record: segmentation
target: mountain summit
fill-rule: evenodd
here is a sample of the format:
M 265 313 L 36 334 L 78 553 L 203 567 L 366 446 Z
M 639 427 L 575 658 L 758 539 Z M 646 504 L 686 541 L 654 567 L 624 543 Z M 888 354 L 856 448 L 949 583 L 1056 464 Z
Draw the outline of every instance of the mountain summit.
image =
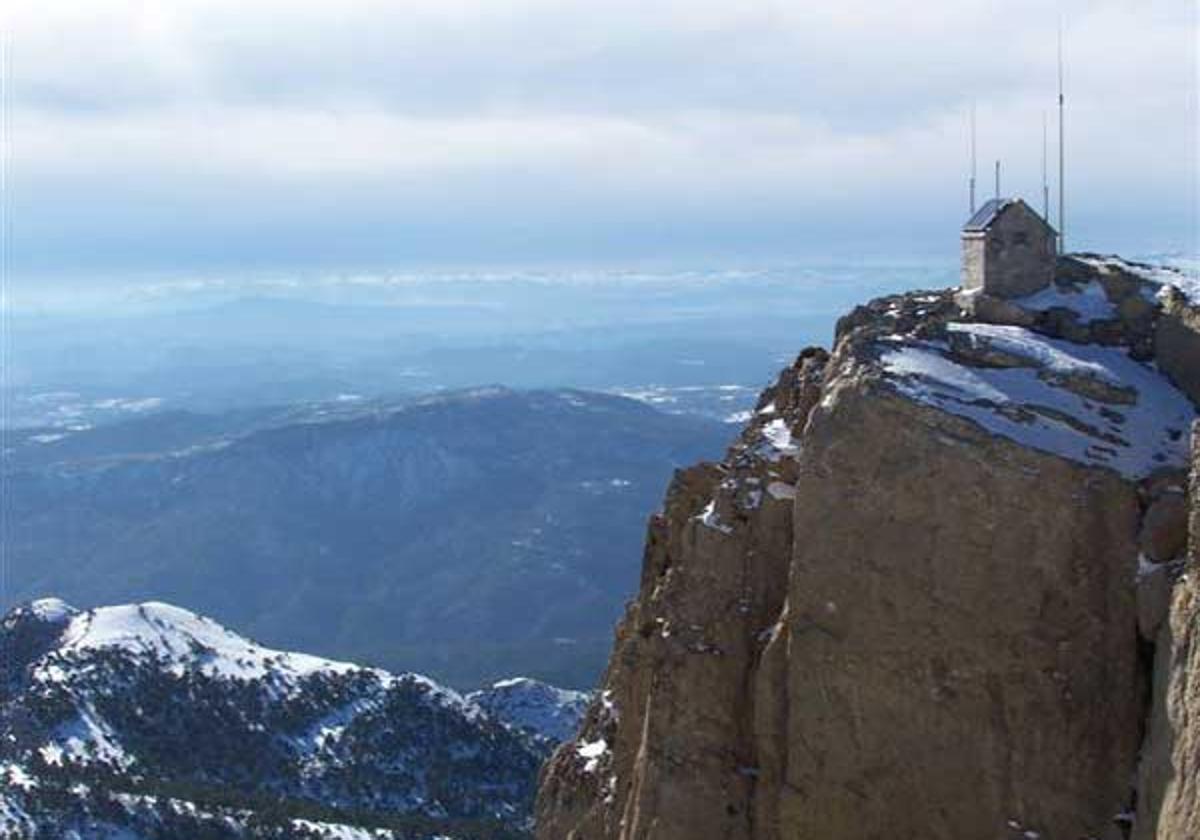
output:
M 810 348 L 763 395 L 747 428 L 722 461 L 679 472 L 649 530 L 639 594 L 621 622 L 605 679 L 577 739 L 558 748 L 542 777 L 537 835 L 545 840 L 748 840 L 897 838 L 1031 840 L 1180 838 L 1200 835 L 1195 803 L 1200 679 L 1195 653 L 1196 557 L 1186 558 L 1190 433 L 1200 399 L 1200 290 L 1183 274 L 1095 254 L 1059 259 L 1052 285 L 1024 295 L 997 297 L 986 290 L 919 292 L 875 300 L 841 319 L 832 353 Z
M 52 825 L 64 837 L 109 838 L 326 836 L 303 822 L 386 830 L 382 837 L 516 837 L 524 834 L 537 769 L 555 740 L 572 730 L 584 697 L 546 687 L 528 694 L 518 721 L 495 702 L 486 708 L 417 674 L 400 674 L 265 648 L 199 615 L 167 604 L 149 603 L 79 611 L 56 599 L 42 599 L 12 610 L 0 625 L 0 646 L 6 668 L 0 734 L 6 747 L 0 772 L 8 781 L 0 798 L 0 837 L 44 836 L 36 832 Z

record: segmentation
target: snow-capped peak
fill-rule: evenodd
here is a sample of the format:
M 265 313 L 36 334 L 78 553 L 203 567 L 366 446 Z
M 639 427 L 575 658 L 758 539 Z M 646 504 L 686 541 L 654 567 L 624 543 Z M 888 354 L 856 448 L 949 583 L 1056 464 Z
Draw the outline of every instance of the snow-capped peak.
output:
M 564 740 L 574 735 L 590 700 L 590 693 L 561 689 L 527 677 L 516 677 L 495 682 L 491 687 L 468 694 L 467 700 L 476 704 L 493 717 L 513 727 L 557 741 Z
M 263 647 L 206 618 L 179 607 L 153 602 L 78 611 L 58 599 L 43 599 L 11 610 L 0 625 L 0 645 L 14 654 L 9 695 L 0 722 L 7 744 L 6 762 L 58 791 L 43 801 L 30 792 L 0 792 L 0 819 L 8 806 L 25 809 L 31 822 L 63 820 L 55 804 L 68 795 L 80 801 L 71 806 L 91 820 L 86 792 L 76 795 L 73 778 L 95 772 L 112 773 L 116 791 L 135 784 L 152 795 L 202 781 L 206 789 L 219 790 L 222 806 L 247 817 L 248 793 L 269 792 L 292 801 L 314 803 L 353 822 L 363 814 L 367 824 L 409 813 L 434 821 L 468 819 L 509 827 L 524 825 L 539 765 L 553 745 L 431 680 L 417 674 L 399 674 Z M 146 819 L 174 819 L 163 800 L 146 806 L 151 816 L 102 811 L 123 825 Z M 561 702 L 577 694 L 530 682 L 539 693 Z M 438 786 L 430 767 L 456 781 L 454 786 Z M 57 768 L 51 775 L 37 775 L 45 767 Z
M 260 646 L 213 621 L 184 609 L 160 602 L 104 607 L 84 612 L 77 611 L 57 599 L 45 599 L 30 606 L 40 613 L 69 617 L 69 622 L 62 634 L 57 650 L 59 655 L 68 657 L 88 651 L 115 649 L 138 655 L 147 655 L 176 670 L 201 670 L 210 675 L 244 679 L 261 679 L 269 674 L 299 676 L 322 672 L 340 675 L 356 669 L 354 665 L 301 654 L 282 652 Z
M 59 598 L 49 597 L 36 600 L 29 603 L 27 609 L 28 614 L 42 622 L 55 624 L 63 623 L 79 613 L 78 611 Z

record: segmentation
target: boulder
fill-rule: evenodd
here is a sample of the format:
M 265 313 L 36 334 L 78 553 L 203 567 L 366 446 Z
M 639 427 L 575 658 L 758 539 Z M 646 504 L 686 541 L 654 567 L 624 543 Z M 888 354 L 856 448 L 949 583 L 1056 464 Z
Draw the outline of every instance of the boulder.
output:
M 1142 553 L 1152 562 L 1163 563 L 1171 560 L 1182 554 L 1187 545 L 1189 508 L 1187 498 L 1181 494 L 1173 493 L 1164 493 L 1152 502 L 1145 513 L 1139 535 L 1139 546 Z
M 1079 257 L 1091 257 L 1096 256 L 1091 254 L 1081 254 L 1079 255 L 1060 255 L 1057 260 L 1055 273 L 1056 277 L 1055 281 L 1057 285 L 1086 283 L 1096 280 L 1099 272 L 1095 266 Z
M 1111 302 L 1120 304 L 1139 294 L 1142 284 L 1142 280 L 1134 274 L 1112 266 L 1107 266 L 1097 272 L 1097 278 L 1103 287 L 1106 295 Z
M 1117 307 L 1118 314 L 1122 321 L 1133 324 L 1144 324 L 1152 320 L 1158 312 L 1158 307 L 1152 302 L 1139 294 L 1134 294 L 1121 300 Z
M 975 320 L 988 323 L 1029 327 L 1037 322 L 1037 313 L 1024 308 L 1015 302 L 987 294 L 981 289 L 963 290 L 956 295 L 955 300 L 967 315 Z

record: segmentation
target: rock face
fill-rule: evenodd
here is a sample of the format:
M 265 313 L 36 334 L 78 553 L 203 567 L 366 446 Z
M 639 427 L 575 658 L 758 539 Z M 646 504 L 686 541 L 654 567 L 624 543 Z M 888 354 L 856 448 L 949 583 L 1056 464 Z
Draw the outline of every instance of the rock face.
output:
M 788 658 L 782 719 L 789 748 L 769 774 L 780 781 L 778 805 L 764 815 L 799 837 L 949 837 L 1000 837 L 1009 819 L 1052 838 L 1098 834 L 1128 796 L 1127 772 L 1137 748 L 1136 652 L 1130 632 L 1133 604 L 1129 583 L 1137 509 L 1135 496 L 1120 480 L 980 436 L 969 425 L 848 385 L 812 422 L 797 491 L 796 529 L 788 617 L 774 642 Z M 765 680 L 763 702 L 781 695 Z M 1024 574 L 1012 574 L 1018 557 Z
M 1147 510 L 1176 491 L 1195 410 L 1186 397 L 1131 349 L 1146 335 L 1117 315 L 1123 286 L 1110 293 L 1097 266 L 1079 261 L 1072 276 L 1033 297 L 1005 302 L 1032 314 L 1031 321 L 1005 306 L 1005 324 L 987 323 L 951 293 L 918 293 L 875 301 L 841 320 L 833 356 L 809 350 L 764 395 L 750 425 L 722 462 L 681 471 L 650 525 L 640 591 L 620 625 L 606 678 L 576 741 L 562 746 L 544 769 L 537 810 L 538 836 L 546 840 L 670 840 L 677 838 L 880 840 L 895 838 L 1119 838 L 1126 835 L 1137 795 L 1132 784 L 1147 706 L 1147 668 L 1139 654 L 1139 540 Z M 1155 543 L 1166 553 L 1178 508 L 1162 501 Z M 1144 558 L 1142 571 L 1172 565 Z
M 1175 587 L 1169 618 L 1160 631 L 1155 666 L 1153 703 L 1140 772 L 1138 817 L 1134 840 L 1165 840 L 1200 837 L 1200 577 L 1200 442 L 1200 427 L 1198 423 L 1194 433 L 1191 502 L 1191 545 L 1186 572 Z
M 1195 365 L 1195 360 L 1200 354 L 1200 302 L 1191 301 L 1180 292 L 1172 292 L 1164 296 L 1163 314 L 1159 321 L 1155 337 L 1157 358 L 1161 367 L 1196 403 L 1200 405 L 1200 366 Z

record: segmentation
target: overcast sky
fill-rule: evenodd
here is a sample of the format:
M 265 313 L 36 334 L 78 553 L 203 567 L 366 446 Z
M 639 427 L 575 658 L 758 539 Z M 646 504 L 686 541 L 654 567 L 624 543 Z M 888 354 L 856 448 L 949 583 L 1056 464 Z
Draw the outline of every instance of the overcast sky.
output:
M 1042 117 L 1049 111 L 1054 138 L 1055 30 L 1060 7 L 1067 22 L 1069 244 L 1109 250 L 1196 249 L 1198 29 L 1195 0 L 1005 0 L 828 0 L 320 0 L 137 0 L 6 0 L 4 14 L 11 37 L 15 268 L 19 274 L 251 268 L 634 263 L 650 259 L 683 262 L 796 259 L 833 254 L 954 254 L 967 200 L 967 116 L 972 100 L 978 107 L 981 193 L 991 193 L 991 160 L 1003 157 L 1004 189 L 1040 204 Z

